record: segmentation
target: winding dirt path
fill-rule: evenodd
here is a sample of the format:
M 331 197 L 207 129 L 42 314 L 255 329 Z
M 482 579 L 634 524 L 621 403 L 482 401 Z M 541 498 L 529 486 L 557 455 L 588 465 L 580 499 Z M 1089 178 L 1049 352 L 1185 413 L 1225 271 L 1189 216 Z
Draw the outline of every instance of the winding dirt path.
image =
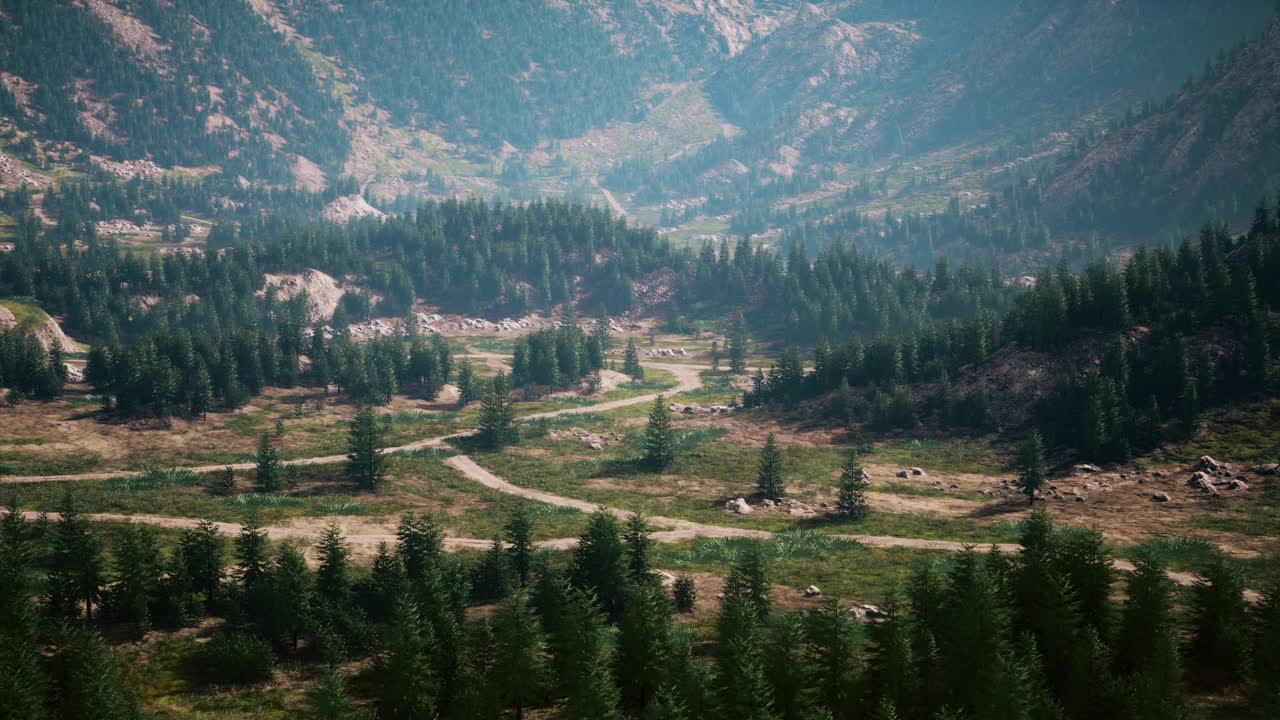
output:
M 494 474 L 465 455 L 453 455 L 443 461 L 472 481 L 496 491 L 582 512 L 593 512 L 602 507 L 594 503 L 517 486 Z M 573 407 L 523 416 L 522 420 L 597 412 L 651 402 L 661 395 L 676 395 L 702 387 L 700 372 L 709 368 L 697 365 L 645 362 L 644 366 L 670 371 L 678 383 L 668 390 L 585 406 Z M 650 534 L 655 541 L 672 543 L 704 538 L 772 538 L 775 534 L 767 531 L 707 524 L 660 516 L 646 518 L 656 530 Z M 1013 552 L 1022 550 L 1019 544 L 981 544 L 903 537 L 848 534 L 832 534 L 837 538 L 856 541 L 871 547 L 893 547 L 954 552 L 967 550 Z M 147 514 L 85 513 L 82 517 L 99 522 L 138 523 L 173 529 L 193 529 L 203 522 L 200 518 L 163 516 Z M 365 549 L 396 541 L 394 527 L 376 531 L 363 524 L 343 533 L 353 547 Z M 135 475 L 136 470 L 84 474 L 10 477 L 0 479 L 0 484 L 110 479 Z M 270 539 L 312 542 L 319 537 L 319 530 L 310 522 L 310 527 L 283 525 L 263 527 Z M 469 435 L 473 430 L 426 439 L 382 450 L 390 454 L 443 446 L 447 439 Z M 475 550 L 490 548 L 491 540 L 461 537 L 446 537 L 443 542 L 448 550 Z M 327 465 L 345 461 L 345 454 L 288 460 L 285 465 Z M 537 542 L 542 548 L 569 549 L 576 545 L 577 538 L 558 538 Z M 1179 585 L 1193 585 L 1199 578 L 1193 573 L 1169 571 L 1169 578 Z M 226 535 L 237 535 L 243 526 L 235 523 L 212 522 L 213 526 Z M 1118 571 L 1129 572 L 1135 568 L 1131 562 L 1117 559 L 1112 562 Z M 226 464 L 187 468 L 200 473 L 222 470 Z M 1255 591 L 1247 589 L 1245 596 L 1251 602 L 1258 602 L 1261 596 Z M 254 462 L 230 465 L 237 470 L 254 469 Z M 627 510 L 604 508 L 620 516 L 630 515 Z M 25 511 L 24 516 L 34 520 L 41 513 Z M 334 516 L 333 521 L 342 526 L 344 518 Z M 47 518 L 57 519 L 58 513 L 46 513 Z M 345 518 L 354 525 L 356 518 Z
M 675 386 L 659 393 L 652 393 L 584 406 L 578 406 L 521 416 L 518 420 L 526 420 L 605 411 L 637 404 L 650 403 L 660 395 L 673 395 L 690 391 L 701 387 L 700 367 L 687 365 L 645 362 L 644 366 L 671 372 L 678 382 Z M 76 474 L 0 477 L 0 485 L 45 482 L 87 481 L 106 480 L 137 475 L 138 471 L 111 471 Z M 383 454 L 393 454 L 443 446 L 448 439 L 470 435 L 475 431 L 469 430 L 448 435 L 424 439 L 403 445 L 382 449 Z M 346 455 L 329 455 L 282 461 L 284 465 L 299 466 L 327 465 L 345 462 Z M 182 468 L 198 473 L 214 472 L 229 467 L 237 471 L 252 470 L 257 466 L 253 461 L 240 463 L 194 466 Z

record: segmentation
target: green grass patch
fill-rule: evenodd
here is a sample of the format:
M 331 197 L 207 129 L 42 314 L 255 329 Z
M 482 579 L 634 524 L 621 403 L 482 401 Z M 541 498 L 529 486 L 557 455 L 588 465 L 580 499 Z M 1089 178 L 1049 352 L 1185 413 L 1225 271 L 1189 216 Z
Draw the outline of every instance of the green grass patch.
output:
M 819 586 L 825 596 L 880 604 L 896 589 L 904 587 L 915 564 L 945 557 L 947 553 L 900 548 L 867 547 L 853 541 L 844 541 L 809 532 L 790 532 L 762 544 L 769 561 L 769 581 L 801 591 L 811 585 Z M 702 539 L 692 543 L 659 546 L 655 552 L 655 564 L 661 567 L 679 570 L 724 573 L 750 541 L 737 539 Z
M 1195 438 L 1156 453 L 1151 458 L 1154 463 L 1165 465 L 1182 465 L 1206 454 L 1227 462 L 1247 464 L 1276 461 L 1275 452 L 1280 443 L 1280 399 L 1273 399 L 1211 412 L 1207 415 L 1205 432 Z
M 26 333 L 33 333 L 39 330 L 50 319 L 48 314 L 44 311 L 31 298 L 10 298 L 0 300 L 0 307 L 6 308 L 14 315 L 16 322 L 15 330 Z
M 882 443 L 877 444 L 867 461 L 880 464 L 942 468 L 955 472 L 991 475 L 999 475 L 1009 472 L 1006 459 L 985 439 L 952 438 L 948 439 L 915 439 Z
M 18 451 L 0 451 L 0 475 L 64 475 L 84 473 L 96 469 L 103 459 L 95 453 L 81 451 L 73 451 L 49 457 L 41 457 Z
M 213 495 L 207 488 L 211 478 L 182 470 L 154 470 L 131 476 L 105 481 L 84 481 L 13 484 L 0 489 L 0 497 L 13 500 L 23 509 L 54 511 L 60 507 L 65 490 L 70 489 L 80 510 L 87 513 L 105 512 L 199 518 L 227 522 L 243 522 L 252 516 L 264 524 L 273 524 L 295 517 L 318 516 L 337 514 L 384 515 L 408 509 L 397 498 L 355 490 L 342 478 L 340 466 L 305 466 L 296 468 L 297 486 L 275 494 L 261 494 L 247 491 L 253 473 L 241 474 L 240 491 L 230 496 Z M 339 512 L 333 509 L 342 505 L 353 512 Z

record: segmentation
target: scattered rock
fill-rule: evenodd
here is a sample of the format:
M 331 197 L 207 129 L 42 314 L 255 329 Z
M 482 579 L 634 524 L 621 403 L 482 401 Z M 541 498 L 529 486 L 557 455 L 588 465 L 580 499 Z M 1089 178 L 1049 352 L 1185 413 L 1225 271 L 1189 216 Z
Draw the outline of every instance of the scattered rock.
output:
M 1217 489 L 1215 485 L 1213 477 L 1203 471 L 1196 471 L 1186 483 L 1186 486 L 1197 489 L 1207 493 L 1216 493 Z
M 683 348 L 654 348 L 647 350 L 646 355 L 654 357 L 688 357 L 687 351 Z
M 817 597 L 822 595 L 822 591 L 818 587 L 814 585 L 810 585 L 804 592 L 804 597 Z
M 855 604 L 848 611 L 860 621 L 867 622 L 885 619 L 887 616 L 882 609 L 877 606 L 866 604 Z
M 1211 457 L 1206 455 L 1199 458 L 1193 470 L 1209 473 L 1215 475 L 1225 474 L 1230 472 L 1230 466 L 1220 462 Z
M 547 438 L 554 440 L 566 440 L 578 442 L 593 450 L 600 451 L 606 447 L 620 441 L 620 437 L 615 433 L 608 433 L 598 434 L 579 427 L 573 427 L 566 429 L 555 429 L 548 431 Z
M 68 363 L 64 363 L 68 382 L 79 383 L 84 381 L 84 375 L 83 370 L 79 366 Z

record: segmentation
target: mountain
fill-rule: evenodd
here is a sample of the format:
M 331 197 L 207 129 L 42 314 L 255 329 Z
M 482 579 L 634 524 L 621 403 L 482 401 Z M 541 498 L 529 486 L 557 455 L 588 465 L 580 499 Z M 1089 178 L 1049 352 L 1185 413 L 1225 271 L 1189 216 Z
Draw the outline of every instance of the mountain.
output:
M 815 220 L 843 211 L 940 211 L 957 198 L 981 198 L 1059 158 L 1078 163 L 1079 171 L 1063 170 L 1054 191 L 1055 218 L 1078 218 L 1078 193 L 1106 163 L 1078 161 L 1070 151 L 1125 110 L 1173 91 L 1213 55 L 1262 29 L 1274 8 L 1269 0 L 1239 0 L 1228 13 L 1203 0 L 959 0 L 954 2 L 867 0 L 810 3 L 762 0 L 560 0 L 520 3 L 477 0 L 359 2 L 292 0 L 51 0 L 39 3 L 0 0 L 0 129 L 6 183 L 46 182 L 76 170 L 94 177 L 173 174 L 210 178 L 214 206 L 241 201 L 242 188 L 326 193 L 319 205 L 359 192 L 385 212 L 412 207 L 419 199 L 474 195 L 522 200 L 547 195 L 611 204 L 616 212 L 663 226 L 679 240 L 720 239 L 739 232 L 773 237 L 798 219 Z
M 1209 216 L 1241 220 L 1251 216 L 1258 195 L 1271 193 L 1280 181 L 1280 23 L 1274 21 L 1257 40 L 1205 70 L 1203 78 L 1187 85 L 1162 103 L 1145 109 L 1105 136 L 1062 161 L 1044 195 L 1046 216 L 1065 224 L 1110 226 L 1133 232 L 1171 222 L 1193 225 Z

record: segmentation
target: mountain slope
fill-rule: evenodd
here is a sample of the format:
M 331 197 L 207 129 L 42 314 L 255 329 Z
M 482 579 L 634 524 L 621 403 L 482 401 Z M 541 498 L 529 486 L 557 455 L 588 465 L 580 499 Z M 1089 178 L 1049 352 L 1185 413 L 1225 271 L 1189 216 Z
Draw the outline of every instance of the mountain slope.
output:
M 1211 69 L 1208 76 L 1188 86 L 1159 107 L 1121 127 L 1063 163 L 1043 195 L 1049 217 L 1078 224 L 1093 222 L 1134 230 L 1157 221 L 1197 222 L 1208 215 L 1240 220 L 1252 211 L 1255 196 L 1238 194 L 1255 190 L 1260 193 L 1280 182 L 1280 21 L 1275 21 L 1262 36 L 1229 61 Z

